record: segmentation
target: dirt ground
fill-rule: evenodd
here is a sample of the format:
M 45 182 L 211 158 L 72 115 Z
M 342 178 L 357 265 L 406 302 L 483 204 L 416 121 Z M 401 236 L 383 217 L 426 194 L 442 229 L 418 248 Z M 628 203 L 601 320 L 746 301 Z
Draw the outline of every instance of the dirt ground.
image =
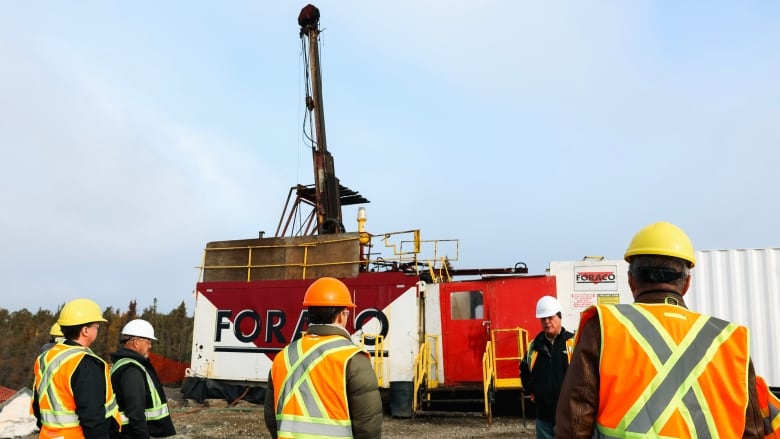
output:
M 180 389 L 166 388 L 173 420 L 178 433 L 176 438 L 201 439 L 270 438 L 263 420 L 263 406 L 243 401 L 229 407 L 225 400 L 211 399 L 202 404 L 181 398 Z M 384 418 L 382 438 L 387 439 L 406 439 L 415 437 L 429 439 L 460 438 L 510 438 L 529 439 L 535 437 L 534 419 L 523 420 L 521 416 L 494 416 L 492 424 L 488 425 L 487 418 L 479 413 L 447 412 L 437 412 L 433 414 L 421 414 L 412 419 L 397 419 L 388 415 Z M 32 439 L 38 437 L 37 433 L 22 439 Z
M 387 439 L 407 439 L 413 437 L 430 439 L 447 438 L 512 438 L 529 439 L 535 437 L 534 420 L 529 418 L 524 422 L 521 416 L 494 416 L 492 424 L 488 425 L 487 418 L 479 413 L 450 412 L 452 413 L 435 412 L 437 413 L 419 415 L 412 419 L 397 419 L 388 415 L 384 418 L 382 438 Z M 263 406 L 241 401 L 233 406 L 228 406 L 224 400 L 207 400 L 205 404 L 180 399 L 176 390 L 172 389 L 168 395 L 172 416 L 180 438 L 201 439 L 213 438 L 217 439 L 236 438 L 271 438 L 263 422 Z
M 532 419 L 526 421 L 526 427 L 520 417 L 494 417 L 492 425 L 488 426 L 487 419 L 479 414 L 464 413 L 439 414 L 434 415 L 424 414 L 413 419 L 396 419 L 385 415 L 382 437 L 386 439 L 395 439 L 421 437 L 428 439 L 445 438 L 535 438 L 534 423 Z M 222 438 L 271 438 L 263 422 L 263 406 L 247 403 L 240 403 L 233 407 L 228 407 L 220 401 L 209 400 L 210 407 L 173 408 L 172 416 L 178 432 L 177 437 L 195 439 Z M 220 407 L 213 407 L 214 401 Z

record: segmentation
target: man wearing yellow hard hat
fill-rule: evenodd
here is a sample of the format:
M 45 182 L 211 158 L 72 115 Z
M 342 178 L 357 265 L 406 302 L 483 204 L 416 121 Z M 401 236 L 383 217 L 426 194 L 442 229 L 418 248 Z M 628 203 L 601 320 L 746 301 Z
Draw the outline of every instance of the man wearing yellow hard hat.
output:
M 35 380 L 32 408 L 41 429 L 40 438 L 109 438 L 110 430 L 121 422 L 111 383 L 107 364 L 89 349 L 97 337 L 101 322 L 106 322 L 98 305 L 89 299 L 76 299 L 64 304 L 57 321 L 65 340 L 39 355 L 34 365 Z
M 346 328 L 348 322 L 350 309 L 355 308 L 348 287 L 336 278 L 323 277 L 312 283 L 305 293 L 303 305 L 308 307 L 308 329 L 304 335 L 290 344 L 275 356 L 270 373 L 264 405 L 264 420 L 273 438 L 311 437 L 339 437 L 361 439 L 380 438 L 383 418 L 382 405 L 377 379 L 367 355 L 352 342 Z
M 62 331 L 58 323 L 56 322 L 52 324 L 49 333 L 49 341 L 41 346 L 40 353 L 42 353 L 48 350 L 58 342 L 64 340 L 64 335 L 63 337 Z
M 555 438 L 587 438 L 596 437 L 753 438 L 763 437 L 763 425 L 757 401 L 755 375 L 749 355 L 749 337 L 747 327 L 688 310 L 683 299 L 690 285 L 690 271 L 696 263 L 693 245 L 687 235 L 679 227 L 667 222 L 657 222 L 642 229 L 633 237 L 625 253 L 625 259 L 629 264 L 628 278 L 635 304 L 599 305 L 588 308 L 582 314 L 572 361 L 563 384 L 556 415 Z

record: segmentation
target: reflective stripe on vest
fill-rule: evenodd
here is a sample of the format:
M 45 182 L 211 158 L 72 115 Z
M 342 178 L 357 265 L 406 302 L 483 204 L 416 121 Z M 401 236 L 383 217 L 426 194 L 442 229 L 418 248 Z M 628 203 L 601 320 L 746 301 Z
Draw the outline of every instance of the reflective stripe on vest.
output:
M 283 361 L 286 368 L 286 373 L 281 384 L 274 384 L 278 391 L 276 406 L 278 437 L 321 437 L 352 438 L 351 419 L 330 419 L 325 403 L 320 397 L 310 375 L 327 357 L 336 354 L 345 355 L 345 361 L 361 351 L 349 340 L 339 336 L 326 336 L 318 340 L 304 352 L 303 347 L 304 339 L 297 340 L 286 347 L 275 361 Z M 285 408 L 290 404 L 295 405 L 302 414 L 285 413 Z
M 602 349 L 599 368 L 602 379 L 597 427 L 600 437 L 641 437 L 664 434 L 679 437 L 691 436 L 705 439 L 731 435 L 735 431 L 742 432 L 747 399 L 748 328 L 671 305 L 630 305 L 598 305 L 597 310 L 601 321 Z M 646 369 L 633 372 L 626 369 L 624 349 L 634 355 L 634 367 Z M 699 379 L 706 374 L 702 381 L 714 380 L 714 386 L 724 386 L 719 389 L 701 385 Z M 626 386 L 633 387 L 631 395 L 613 393 L 616 388 L 625 390 Z M 716 357 L 721 364 L 723 371 L 712 367 Z M 721 393 L 722 398 L 713 398 L 713 392 Z M 675 416 L 675 425 L 666 425 Z
M 529 371 L 533 371 L 536 361 L 538 357 L 538 350 L 534 349 L 533 350 L 534 342 L 535 341 L 531 341 L 531 342 L 528 349 L 527 360 L 526 360 L 529 366 Z
M 574 337 L 570 338 L 565 341 L 566 345 L 566 350 L 568 361 L 569 365 L 570 364 L 572 359 L 574 348 Z
M 534 349 L 534 339 L 529 344 L 528 348 L 528 352 L 526 356 L 526 361 L 529 365 L 529 370 L 533 371 L 536 361 L 538 357 L 538 350 Z M 565 340 L 567 360 L 570 365 L 574 348 L 574 338 L 570 338 Z
M 44 424 L 57 428 L 69 428 L 79 426 L 79 418 L 75 412 L 67 409 L 57 393 L 55 387 L 51 385 L 53 376 L 57 373 L 62 365 L 67 361 L 76 356 L 83 356 L 87 348 L 70 347 L 56 354 L 47 362 L 45 353 L 38 356 L 38 367 L 41 372 L 41 377 L 36 387 L 39 401 L 45 396 L 48 400 L 51 407 L 50 409 L 45 409 L 39 405 L 41 421 Z
M 84 356 L 90 356 L 97 359 L 105 366 L 105 362 L 88 348 L 68 345 L 60 343 L 38 356 L 35 366 L 35 385 L 38 401 L 41 422 L 45 428 L 57 429 L 80 428 L 79 418 L 75 411 L 75 401 L 72 409 L 67 406 L 57 388 L 53 383 L 54 377 L 61 373 L 67 374 L 66 389 L 59 390 L 68 390 L 72 399 L 72 391 L 69 378 Z M 117 402 L 112 392 L 107 366 L 105 370 L 106 388 L 106 399 L 104 406 L 106 418 L 115 417 L 119 421 Z M 74 362 L 72 369 L 64 370 L 62 368 Z
M 763 420 L 765 438 L 780 438 L 780 399 L 773 394 L 769 388 L 765 380 L 760 376 L 756 376 L 756 387 L 759 404 Z
M 112 365 L 110 374 L 112 375 L 123 366 L 131 364 L 135 365 L 141 369 L 145 374 L 152 401 L 152 406 L 144 409 L 145 417 L 148 421 L 161 419 L 169 416 L 169 410 L 166 402 L 163 402 L 151 376 L 143 365 L 139 361 L 127 357 L 122 358 Z M 126 425 L 130 422 L 123 411 L 120 411 L 122 425 Z

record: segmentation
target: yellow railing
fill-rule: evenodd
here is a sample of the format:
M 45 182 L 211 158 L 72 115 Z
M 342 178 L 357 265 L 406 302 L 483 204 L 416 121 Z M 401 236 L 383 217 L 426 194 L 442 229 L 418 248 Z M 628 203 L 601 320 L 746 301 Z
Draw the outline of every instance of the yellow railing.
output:
M 443 256 L 440 260 L 436 261 L 428 260 L 428 268 L 430 277 L 433 283 L 444 282 L 448 282 L 452 280 L 449 270 L 450 267 L 449 262 L 449 258 Z
M 205 248 L 200 266 L 198 279 L 202 281 L 205 270 L 236 269 L 246 270 L 245 280 L 252 281 L 252 269 L 278 269 L 291 268 L 300 269 L 302 278 L 306 278 L 306 268 L 358 264 L 367 267 L 373 264 L 386 265 L 395 263 L 407 265 L 418 271 L 418 261 L 427 261 L 430 269 L 447 272 L 446 261 L 458 261 L 458 240 L 451 239 L 443 240 L 420 240 L 420 230 L 409 230 L 378 235 L 368 235 L 369 241 L 364 247 L 368 249 L 373 248 L 372 241 L 373 237 L 380 237 L 385 247 L 390 250 L 391 255 L 380 257 L 381 253 L 364 255 L 365 258 L 337 260 L 331 260 L 324 262 L 311 262 L 310 250 L 316 247 L 354 241 L 356 246 L 360 246 L 360 235 L 351 233 L 346 237 L 330 239 L 319 238 L 311 241 L 292 243 L 283 243 L 271 245 L 248 245 Z M 302 255 L 297 260 L 272 263 L 253 263 L 253 253 L 270 251 L 275 249 L 300 249 Z M 237 264 L 207 264 L 207 253 L 234 252 L 237 251 L 246 252 L 246 263 Z M 447 248 L 455 255 L 439 256 L 446 244 L 450 244 Z M 423 251 L 431 257 L 420 258 Z M 412 235 L 411 239 L 404 239 L 404 235 Z
M 482 362 L 483 374 L 483 385 L 484 411 L 489 423 L 492 423 L 492 403 L 493 393 L 498 390 L 517 389 L 522 390 L 522 384 L 519 375 L 519 364 L 522 358 L 526 356 L 529 337 L 528 330 L 518 327 L 516 328 L 490 330 L 490 340 L 487 342 Z M 509 332 L 517 334 L 514 339 L 517 344 L 517 355 L 505 357 L 498 357 L 496 352 L 497 350 L 496 333 Z M 511 377 L 499 378 L 497 372 L 499 362 L 507 362 L 509 361 L 513 362 L 513 369 L 518 374 Z M 525 409 L 524 398 L 521 397 L 522 407 L 522 416 L 525 417 Z
M 528 331 L 523 328 L 517 327 L 515 328 L 491 330 L 491 340 L 493 344 L 492 366 L 492 370 L 498 370 L 498 362 L 513 362 L 514 370 L 519 371 L 519 364 L 522 359 L 526 355 L 529 337 Z M 497 357 L 495 353 L 496 339 L 496 334 L 502 332 L 506 332 L 517 333 L 515 338 L 517 345 L 517 356 L 501 357 Z M 520 389 L 522 386 L 519 376 L 508 378 L 499 378 L 495 373 L 493 379 L 493 383 L 496 389 Z
M 364 351 L 368 351 L 365 348 L 366 344 L 365 342 L 367 338 L 374 338 L 374 351 L 372 357 L 374 371 L 380 388 L 383 387 L 384 363 L 384 337 L 380 334 L 371 334 L 361 333 L 361 347 Z
M 422 402 L 418 400 L 420 395 L 420 389 L 428 389 L 438 387 L 439 382 L 438 377 L 438 336 L 426 334 L 424 342 L 420 344 L 419 351 L 415 360 L 414 368 L 413 395 L 413 411 L 419 410 Z M 424 398 L 429 399 L 430 395 L 426 393 Z
M 495 353 L 493 349 L 493 345 L 491 341 L 488 341 L 486 345 L 486 349 L 482 359 L 483 379 L 484 412 L 490 424 L 492 421 L 492 407 L 490 399 L 491 387 L 493 385 L 495 378 Z
M 363 261 L 357 260 L 341 260 L 322 262 L 317 263 L 309 261 L 309 249 L 315 247 L 341 243 L 352 241 L 359 242 L 359 237 L 351 236 L 349 237 L 291 244 L 257 245 L 248 245 L 205 248 L 199 272 L 199 280 L 202 280 L 205 270 L 240 269 L 246 270 L 246 281 L 252 281 L 252 269 L 291 268 L 301 268 L 302 278 L 306 278 L 306 268 L 358 264 Z M 302 249 L 303 255 L 301 259 L 290 262 L 258 264 L 253 262 L 253 253 L 260 252 L 260 253 L 279 249 Z M 239 251 L 246 252 L 246 263 L 229 265 L 221 264 L 206 264 L 207 254 L 222 252 L 236 252 Z

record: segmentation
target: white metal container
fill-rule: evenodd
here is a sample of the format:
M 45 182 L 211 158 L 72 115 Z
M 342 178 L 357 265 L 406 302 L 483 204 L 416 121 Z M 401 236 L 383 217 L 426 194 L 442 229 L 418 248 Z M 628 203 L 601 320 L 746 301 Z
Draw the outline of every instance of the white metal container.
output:
M 708 250 L 696 252 L 697 263 L 692 272 L 692 285 L 684 299 L 689 309 L 747 326 L 750 330 L 750 347 L 756 373 L 764 377 L 771 387 L 780 387 L 780 248 Z M 563 308 L 563 326 L 572 332 L 578 328 L 581 311 L 591 305 L 603 303 L 633 303 L 633 297 L 627 282 L 628 264 L 622 260 L 587 259 L 582 261 L 550 262 L 550 274 L 556 277 L 558 298 Z
M 780 387 L 780 248 L 751 249 L 708 250 L 696 252 L 697 263 L 693 271 L 692 286 L 685 298 L 686 302 L 690 309 L 747 326 L 750 330 L 751 355 L 754 363 L 756 374 L 764 377 L 771 387 Z

